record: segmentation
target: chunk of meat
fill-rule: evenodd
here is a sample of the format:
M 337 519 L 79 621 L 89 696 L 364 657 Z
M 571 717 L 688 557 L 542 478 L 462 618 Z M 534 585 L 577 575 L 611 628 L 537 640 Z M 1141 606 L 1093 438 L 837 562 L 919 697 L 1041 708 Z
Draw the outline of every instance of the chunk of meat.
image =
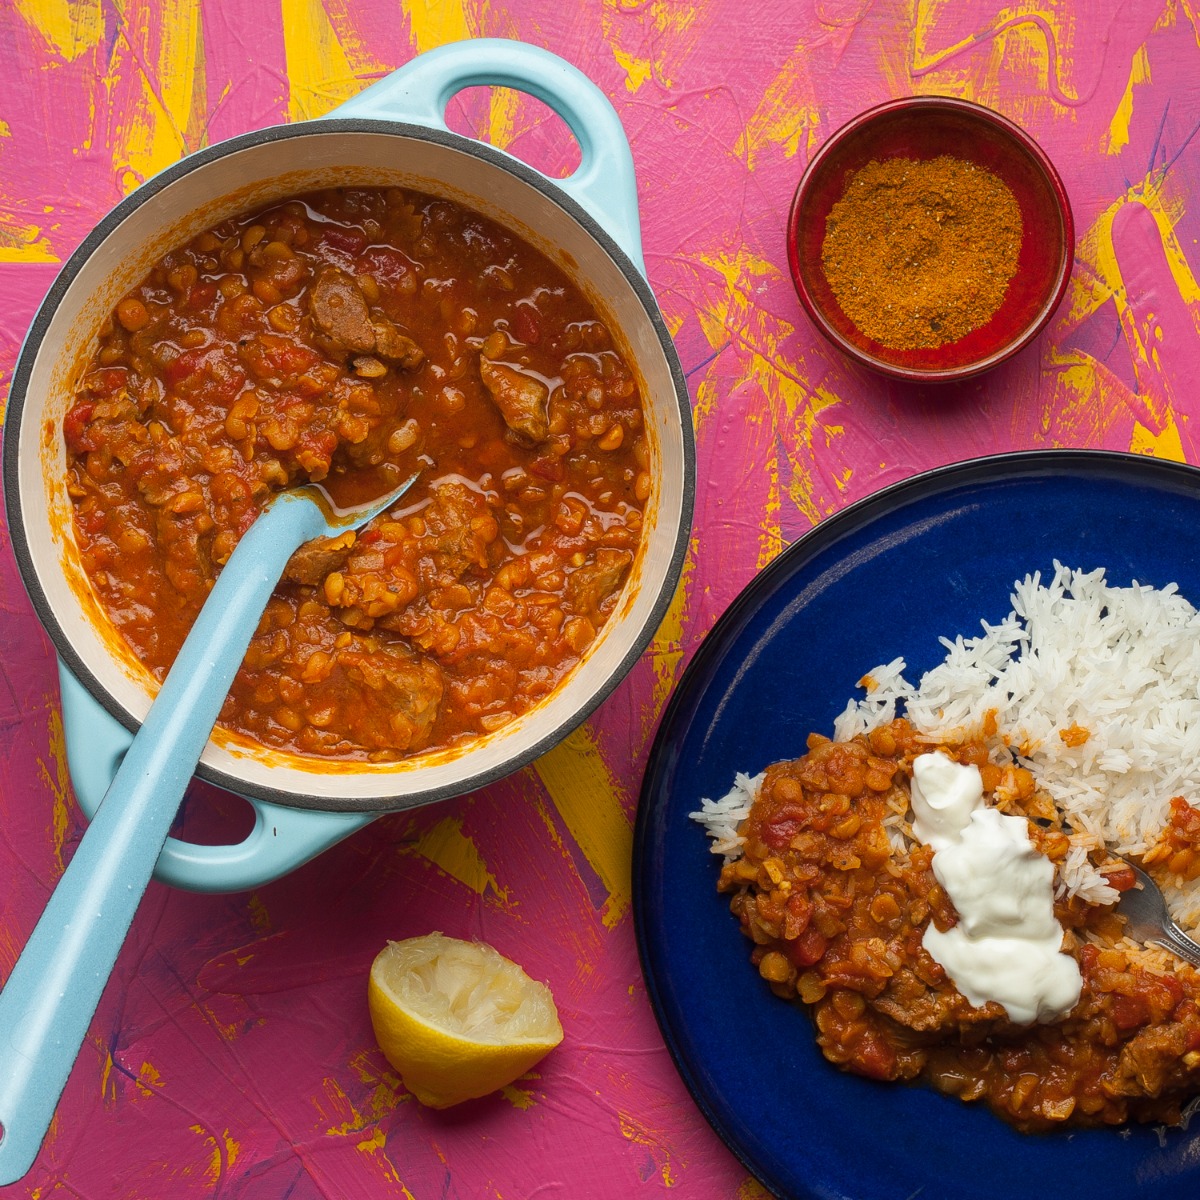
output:
M 548 434 L 548 410 L 549 390 L 540 379 L 506 363 L 493 361 L 482 354 L 479 360 L 480 374 L 485 387 L 509 428 L 525 441 L 532 443 L 544 441 Z
M 1188 1048 L 1186 1027 L 1180 1023 L 1170 1023 L 1163 1025 L 1154 1025 L 1142 1030 L 1122 1048 L 1118 1065 L 1118 1077 L 1112 1088 L 1117 1094 L 1159 1096 L 1168 1083 L 1176 1085 L 1188 1074 L 1183 1060 Z
M 441 578 L 458 579 L 474 567 L 485 571 L 489 564 L 488 549 L 499 535 L 499 526 L 483 495 L 457 482 L 448 482 L 437 487 L 432 503 L 422 513 L 427 531 L 422 541 L 423 548 L 431 554 Z
M 326 265 L 317 275 L 309 295 L 309 308 L 314 323 L 334 344 L 346 350 L 361 354 L 371 353 L 376 347 L 376 334 L 372 325 L 368 303 L 356 281 L 342 269 Z
M 425 359 L 425 353 L 415 340 L 403 332 L 387 317 L 378 317 L 373 324 L 373 329 L 376 339 L 376 352 L 379 356 L 393 361 L 403 368 L 412 369 L 420 365 Z
M 872 1007 L 900 1026 L 919 1034 L 944 1034 L 948 1031 L 979 1030 L 979 1035 L 1012 1028 L 1002 1007 L 994 1004 L 974 1007 L 948 981 L 937 986 L 925 980 L 911 967 L 901 966 L 887 981 L 882 991 L 873 1001 Z
M 589 618 L 597 628 L 604 621 L 604 615 L 601 610 L 605 602 L 620 586 L 634 556 L 630 551 L 602 548 L 597 552 L 594 560 L 576 569 L 567 579 L 567 594 L 577 613 Z
M 397 756 L 419 750 L 429 742 L 439 712 L 444 690 L 444 678 L 439 664 L 398 644 L 385 645 L 360 637 L 349 646 L 335 653 L 332 668 L 324 679 L 306 684 L 303 702 L 309 716 L 320 717 L 321 711 L 353 704 L 355 715 L 355 741 L 367 750 Z
M 361 537 L 343 564 L 323 578 L 323 595 L 327 604 L 338 610 L 340 620 L 352 629 L 367 630 L 377 622 L 389 631 L 410 632 L 403 617 L 406 609 L 419 595 L 418 579 L 427 587 L 453 585 L 470 572 L 481 574 L 491 566 L 490 550 L 499 537 L 499 526 L 484 495 L 457 482 L 447 481 L 434 488 L 429 504 L 422 510 L 420 532 L 415 532 L 394 521 L 385 522 L 380 538 Z
M 342 569 L 357 538 L 352 530 L 332 538 L 318 538 L 304 544 L 292 556 L 285 568 L 283 577 L 290 582 L 313 587 L 319 586 L 329 574 Z

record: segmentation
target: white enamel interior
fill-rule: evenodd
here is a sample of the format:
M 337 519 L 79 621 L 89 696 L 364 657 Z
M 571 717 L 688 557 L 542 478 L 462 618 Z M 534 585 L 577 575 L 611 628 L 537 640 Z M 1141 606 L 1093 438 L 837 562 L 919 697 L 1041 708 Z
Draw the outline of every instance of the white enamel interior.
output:
M 364 801 L 391 797 L 396 805 L 418 793 L 450 794 L 527 758 L 551 734 L 577 724 L 645 636 L 670 576 L 686 495 L 686 452 L 672 370 L 642 302 L 614 260 L 582 226 L 549 198 L 513 174 L 453 147 L 397 134 L 326 128 L 249 146 L 195 167 L 137 206 L 90 255 L 54 310 L 31 371 L 19 432 L 21 516 L 33 568 L 62 633 L 93 678 L 120 708 L 140 722 L 151 704 L 153 681 L 117 637 L 90 593 L 73 540 L 60 423 L 71 402 L 72 378 L 94 349 L 97 329 L 111 309 L 163 253 L 227 216 L 285 197 L 326 186 L 396 185 L 450 197 L 502 223 L 547 254 L 583 289 L 615 334 L 642 383 L 655 480 L 641 546 L 618 609 L 582 662 L 552 696 L 523 717 L 463 750 L 418 756 L 398 764 L 330 763 L 232 743 L 218 732 L 201 761 L 248 791 L 284 792 L 322 807 L 364 807 Z

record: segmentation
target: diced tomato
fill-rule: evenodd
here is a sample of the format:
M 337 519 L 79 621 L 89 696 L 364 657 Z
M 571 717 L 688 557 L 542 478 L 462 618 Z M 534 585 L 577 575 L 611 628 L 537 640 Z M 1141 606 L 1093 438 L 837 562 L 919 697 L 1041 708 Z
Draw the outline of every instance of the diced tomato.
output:
M 301 438 L 299 446 L 330 457 L 337 448 L 338 440 L 335 434 L 327 430 L 309 430 Z
M 126 388 L 128 384 L 128 372 L 126 368 L 120 367 L 108 367 L 89 373 L 83 382 L 89 394 L 96 396 L 114 396 Z
M 794 819 L 783 818 L 772 822 L 764 826 L 762 830 L 762 840 L 773 849 L 780 850 L 787 848 L 791 840 L 802 828 L 801 822 Z
M 106 526 L 106 516 L 103 510 L 94 509 L 89 512 L 79 514 L 78 519 L 80 526 L 86 533 L 94 535 L 102 532 Z
M 251 503 L 243 510 L 237 518 L 236 524 L 236 528 L 239 540 L 248 530 L 260 514 L 261 508 L 256 504 Z
M 76 454 L 87 452 L 97 448 L 89 428 L 96 404 L 89 402 L 81 402 L 74 405 L 66 414 L 63 421 L 63 430 L 64 438 L 70 451 Z
M 320 360 L 319 355 L 309 347 L 299 342 L 286 342 L 278 346 L 273 356 L 285 374 L 300 374 L 317 364 Z
M 335 253 L 348 259 L 353 259 L 361 254 L 366 244 L 364 233 L 356 228 L 329 224 L 323 224 L 315 238 L 315 251 L 319 256 L 322 248 L 327 248 Z
M 1182 983 L 1174 976 L 1165 976 L 1155 976 L 1155 983 L 1167 992 L 1171 999 L 1171 1008 L 1178 1004 L 1184 997 L 1185 992 Z
M 321 357 L 310 347 L 296 340 L 280 335 L 264 333 L 251 339 L 242 349 L 243 359 L 258 378 L 265 380 L 294 378 L 317 364 Z
M 1126 865 L 1122 865 L 1106 868 L 1103 872 L 1109 885 L 1119 892 L 1124 892 L 1132 889 L 1136 883 L 1136 878 L 1131 868 Z
M 552 482 L 561 482 L 565 477 L 565 468 L 561 458 L 553 455 L 547 455 L 536 458 L 532 461 L 529 468 L 532 474 Z
M 369 274 L 382 286 L 391 288 L 396 286 L 405 275 L 415 271 L 415 264 L 401 251 L 395 248 L 373 247 L 358 257 L 358 273 Z
M 1182 797 L 1173 797 L 1170 802 L 1171 813 L 1170 822 L 1185 841 L 1194 841 L 1200 839 L 1200 810 L 1190 804 Z
M 182 352 L 162 369 L 163 378 L 169 388 L 176 388 L 186 380 L 196 374 L 204 367 L 206 351 L 202 348 Z
M 207 309 L 214 302 L 217 292 L 216 285 L 211 282 L 197 283 L 190 289 L 184 306 L 191 311 L 199 311 Z
M 541 314 L 530 301 L 522 301 L 516 305 L 513 315 L 513 331 L 519 341 L 531 345 L 536 345 L 540 342 L 542 333 L 542 323 Z
M 896 1056 L 894 1048 L 877 1031 L 868 1029 L 858 1040 L 853 1049 L 853 1055 L 849 1064 L 859 1073 L 869 1078 L 880 1080 L 887 1080 L 893 1077 L 896 1067 Z
M 1140 996 L 1126 996 L 1118 994 L 1114 996 L 1111 1008 L 1111 1012 L 1114 1023 L 1119 1030 L 1130 1030 L 1146 1023 L 1149 1019 L 1149 1011 L 1145 999 Z
M 810 925 L 793 941 L 786 943 L 787 957 L 798 967 L 809 967 L 819 961 L 826 951 L 828 944 L 827 940 L 815 926 Z
M 1165 1020 L 1169 1016 L 1184 997 L 1184 987 L 1174 976 L 1160 975 L 1143 975 L 1139 981 L 1139 996 L 1148 1007 L 1151 1019 L 1155 1021 Z
M 161 371 L 164 381 L 173 391 L 192 383 L 200 383 L 202 375 L 204 395 L 210 400 L 228 404 L 240 393 L 246 383 L 246 374 L 243 368 L 229 357 L 219 345 L 183 351 Z
M 785 937 L 794 939 L 804 932 L 808 928 L 812 913 L 812 907 L 805 895 L 798 892 L 793 892 L 786 902 L 783 928 Z

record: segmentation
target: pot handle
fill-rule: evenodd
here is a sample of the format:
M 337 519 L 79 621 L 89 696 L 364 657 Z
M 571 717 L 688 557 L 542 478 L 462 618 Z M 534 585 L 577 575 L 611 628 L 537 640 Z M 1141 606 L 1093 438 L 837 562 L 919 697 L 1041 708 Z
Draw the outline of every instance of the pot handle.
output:
M 191 891 L 210 893 L 250 890 L 285 875 L 376 818 L 377 814 L 300 810 L 244 796 L 255 812 L 255 824 L 243 841 L 232 845 L 199 845 L 168 836 L 153 875 L 160 882 Z M 76 797 L 87 819 L 92 819 L 130 744 L 133 736 L 87 692 L 60 661 L 59 669 L 67 763 Z
M 485 38 L 453 42 L 424 53 L 341 105 L 329 115 L 335 118 L 365 118 L 407 121 L 444 131 L 447 104 L 459 91 L 472 86 L 503 86 L 520 90 L 544 102 L 563 118 L 581 147 L 581 164 L 570 177 L 550 180 L 573 199 L 608 232 L 644 275 L 635 171 L 627 137 L 612 104 L 598 86 L 574 66 L 546 50 L 514 40 Z

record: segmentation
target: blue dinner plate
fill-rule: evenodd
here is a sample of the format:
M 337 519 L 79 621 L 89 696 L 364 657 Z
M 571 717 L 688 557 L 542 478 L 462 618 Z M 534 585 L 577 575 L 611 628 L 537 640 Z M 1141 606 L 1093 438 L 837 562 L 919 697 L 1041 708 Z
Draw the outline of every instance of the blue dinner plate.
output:
M 972 635 L 1008 614 L 1013 582 L 1036 570 L 1048 578 L 1056 562 L 1084 569 L 1105 568 L 1110 584 L 1177 585 L 1200 608 L 1200 471 L 1181 464 L 1103 451 L 1043 451 L 977 459 L 916 476 L 845 509 L 790 546 L 741 593 L 699 648 L 667 709 L 647 767 L 635 830 L 634 913 L 644 978 L 667 1045 L 699 1108 L 735 1154 L 776 1196 L 845 1200 L 1000 1200 L 1044 1196 L 1060 1200 L 1193 1199 L 1200 1194 L 1200 1113 L 1187 1131 L 1136 1127 L 1023 1136 L 980 1105 L 967 1105 L 922 1086 L 874 1083 L 839 1071 L 821 1058 L 805 1011 L 772 995 L 749 962 L 750 946 L 715 887 L 720 861 L 689 813 L 731 788 L 736 770 L 755 773 L 774 761 L 801 756 L 810 731 L 827 733 L 868 669 L 902 655 L 913 682 L 945 656 L 938 636 Z

